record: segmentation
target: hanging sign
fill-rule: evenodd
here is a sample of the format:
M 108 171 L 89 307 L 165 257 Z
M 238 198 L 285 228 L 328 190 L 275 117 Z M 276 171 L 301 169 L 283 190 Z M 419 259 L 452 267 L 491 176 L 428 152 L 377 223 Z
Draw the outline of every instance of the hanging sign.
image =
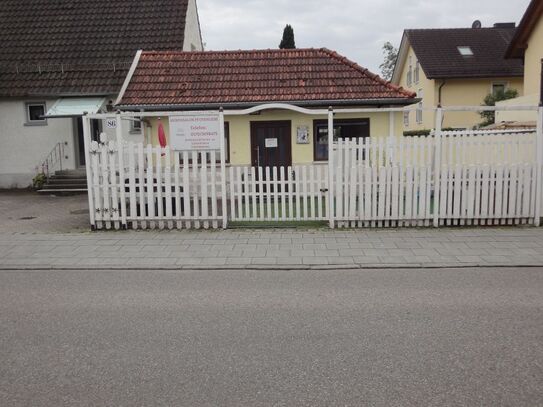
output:
M 220 150 L 219 112 L 194 112 L 194 113 L 171 116 L 169 117 L 170 143 L 173 149 L 179 151 L 212 150 Z

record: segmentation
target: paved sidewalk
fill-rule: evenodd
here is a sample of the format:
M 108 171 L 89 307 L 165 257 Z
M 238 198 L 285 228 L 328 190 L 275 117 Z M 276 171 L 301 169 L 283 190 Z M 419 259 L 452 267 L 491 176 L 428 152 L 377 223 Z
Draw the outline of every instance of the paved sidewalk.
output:
M 61 233 L 0 233 L 0 268 L 78 268 L 82 269 L 105 268 L 124 268 L 129 269 L 152 268 L 178 269 L 213 268 L 339 268 L 413 267 L 512 266 L 543 266 L 543 228 L 523 227 L 503 228 L 407 229 L 367 230 L 346 231 L 323 229 L 310 229 L 301 231 L 297 229 L 203 231 L 133 231 Z
M 41 195 L 35 191 L 0 191 L 0 233 L 15 232 L 64 232 L 85 231 L 89 230 L 88 198 L 86 194 L 67 196 Z

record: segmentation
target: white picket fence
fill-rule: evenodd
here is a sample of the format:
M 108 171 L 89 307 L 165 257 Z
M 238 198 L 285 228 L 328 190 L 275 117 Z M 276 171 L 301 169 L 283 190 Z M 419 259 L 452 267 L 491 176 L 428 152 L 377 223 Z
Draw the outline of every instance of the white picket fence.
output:
M 228 173 L 228 179 L 230 198 L 230 221 L 323 221 L 328 219 L 328 168 L 323 165 L 302 165 L 290 167 L 250 167 L 244 166 L 230 167 Z
M 324 163 L 278 167 L 229 166 L 223 176 L 216 152 L 176 152 L 170 149 L 131 143 L 90 143 L 90 158 L 88 167 L 92 200 L 91 207 L 96 228 L 216 228 L 225 226 L 226 222 L 277 221 L 332 221 L 340 227 L 430 226 L 437 216 L 440 225 L 508 224 L 532 223 L 536 212 L 537 173 L 535 132 L 477 132 L 444 132 L 441 141 L 441 164 L 436 168 L 436 141 L 435 137 L 342 139 L 333 147 L 333 171 Z
M 332 181 L 334 197 L 334 217 L 339 227 L 378 227 L 401 226 L 428 226 L 432 218 L 431 203 L 434 142 L 433 138 L 416 137 L 397 140 L 393 139 L 341 139 L 334 147 L 334 168 Z
M 531 223 L 535 215 L 536 173 L 536 149 L 535 132 L 443 132 L 442 137 L 441 164 L 437 173 L 435 164 L 436 141 L 435 137 L 419 137 L 400 139 L 353 139 L 339 140 L 334 147 L 334 168 L 332 181 L 334 196 L 334 217 L 339 227 L 429 226 L 437 214 L 440 225 L 489 224 L 508 224 Z
M 222 209 L 219 203 L 222 196 L 220 167 L 216 163 L 216 152 L 178 152 L 149 145 L 145 147 L 141 144 L 128 143 L 118 146 L 116 142 L 111 141 L 102 145 L 92 141 L 90 150 L 91 160 L 90 166 L 92 175 L 91 180 L 93 193 L 95 222 L 98 229 L 120 228 L 122 219 L 134 229 L 141 228 L 169 228 L 219 228 L 223 223 Z M 119 158 L 122 154 L 123 166 L 121 167 Z

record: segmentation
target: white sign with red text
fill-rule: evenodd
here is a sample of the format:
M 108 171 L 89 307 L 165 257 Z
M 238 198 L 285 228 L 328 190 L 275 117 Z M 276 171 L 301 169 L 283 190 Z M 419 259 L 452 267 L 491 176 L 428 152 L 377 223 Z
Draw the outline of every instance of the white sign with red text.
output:
M 192 112 L 192 113 L 172 116 L 169 117 L 170 140 L 171 147 L 177 151 L 195 151 L 220 150 L 219 112 Z

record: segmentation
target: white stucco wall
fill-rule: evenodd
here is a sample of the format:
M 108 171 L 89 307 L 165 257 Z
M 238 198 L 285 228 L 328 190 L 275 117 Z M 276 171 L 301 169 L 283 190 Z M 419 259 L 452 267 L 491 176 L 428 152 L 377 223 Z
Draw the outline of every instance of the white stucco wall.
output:
M 192 51 L 194 45 L 195 51 L 202 51 L 203 47 L 197 7 L 196 0 L 189 0 L 185 24 L 183 51 Z
M 495 121 L 496 123 L 507 122 L 528 122 L 537 120 L 537 111 L 497 111 Z M 537 106 L 539 102 L 539 95 L 535 94 L 529 94 L 531 95 L 522 96 L 520 97 L 499 102 L 496 103 L 497 106 Z
M 73 119 L 48 119 L 47 125 L 31 126 L 26 125 L 26 110 L 25 102 L 34 101 L 45 101 L 48 109 L 57 99 L 44 100 L 44 99 L 37 100 L 0 100 L 0 188 L 26 188 L 32 184 L 32 179 L 36 173 L 36 168 L 58 142 L 67 142 L 64 153 L 69 157 L 64 161 L 67 168 L 75 168 L 75 149 L 73 133 Z

